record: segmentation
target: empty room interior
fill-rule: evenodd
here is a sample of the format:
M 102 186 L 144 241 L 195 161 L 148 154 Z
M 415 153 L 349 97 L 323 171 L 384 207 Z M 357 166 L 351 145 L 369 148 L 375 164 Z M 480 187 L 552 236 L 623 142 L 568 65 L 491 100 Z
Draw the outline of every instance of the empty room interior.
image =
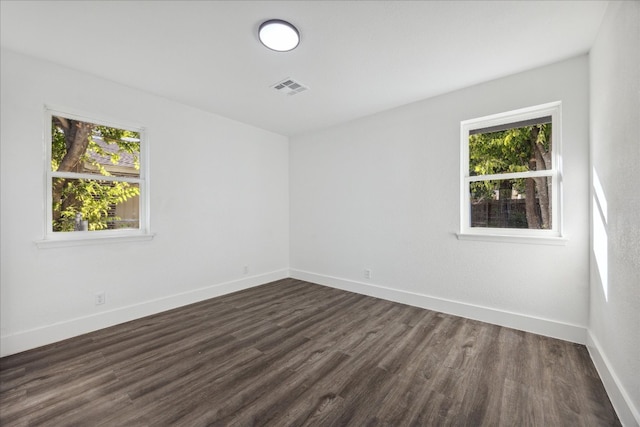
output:
M 0 425 L 548 425 L 640 425 L 640 138 L 640 1 L 15 1 L 1 0 L 1 152 Z

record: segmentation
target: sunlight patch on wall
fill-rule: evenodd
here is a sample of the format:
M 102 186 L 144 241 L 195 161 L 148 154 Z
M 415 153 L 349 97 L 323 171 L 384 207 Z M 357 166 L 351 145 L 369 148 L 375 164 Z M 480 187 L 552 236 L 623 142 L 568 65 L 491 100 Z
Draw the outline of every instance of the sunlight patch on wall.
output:
M 593 171 L 593 185 L 596 201 L 597 199 L 605 224 L 608 220 L 607 213 L 607 201 L 598 175 L 594 166 Z
M 607 201 L 602 186 L 594 166 L 593 171 L 593 187 L 594 191 L 593 202 L 593 210 L 592 214 L 593 218 L 593 249 L 598 270 L 600 277 L 601 283 L 606 301 L 608 301 L 608 240 L 606 227 L 607 223 Z

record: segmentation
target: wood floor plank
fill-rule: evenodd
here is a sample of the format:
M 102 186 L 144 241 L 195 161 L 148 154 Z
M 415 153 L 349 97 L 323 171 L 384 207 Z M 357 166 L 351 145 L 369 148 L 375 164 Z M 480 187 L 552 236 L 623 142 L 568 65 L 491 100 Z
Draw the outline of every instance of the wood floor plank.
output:
M 292 279 L 285 279 L 160 313 L 33 350 L 0 359 L 0 426 L 54 425 L 59 426 L 205 426 L 323 426 L 328 425 L 389 426 L 464 425 L 483 426 L 563 426 L 567 425 L 612 426 L 621 425 L 584 346 Z

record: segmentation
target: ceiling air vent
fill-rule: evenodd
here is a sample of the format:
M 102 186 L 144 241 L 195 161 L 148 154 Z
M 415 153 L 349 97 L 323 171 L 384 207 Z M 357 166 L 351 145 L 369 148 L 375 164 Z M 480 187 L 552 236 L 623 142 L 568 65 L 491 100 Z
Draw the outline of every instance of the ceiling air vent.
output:
M 301 92 L 308 90 L 308 87 L 301 83 L 289 78 L 287 78 L 271 86 L 273 88 L 279 92 L 290 96 L 295 95 Z

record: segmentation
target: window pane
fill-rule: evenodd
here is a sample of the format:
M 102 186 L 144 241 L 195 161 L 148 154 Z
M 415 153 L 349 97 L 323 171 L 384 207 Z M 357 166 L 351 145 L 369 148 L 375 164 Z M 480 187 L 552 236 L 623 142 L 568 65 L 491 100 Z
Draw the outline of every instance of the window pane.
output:
M 107 176 L 140 177 L 139 167 L 140 149 L 140 136 L 138 132 L 104 126 L 57 116 L 52 116 L 52 132 L 51 163 L 52 171 L 58 171 L 95 174 Z
M 93 231 L 112 229 L 139 229 L 139 196 L 140 192 L 138 184 L 134 184 L 123 182 L 112 182 L 97 180 L 58 178 L 52 178 L 52 223 L 54 232 Z
M 470 176 L 552 169 L 552 158 L 551 154 L 552 144 L 551 135 L 552 123 L 547 123 L 518 127 L 498 131 L 482 133 L 470 133 L 469 140 L 469 172 Z
M 471 227 L 508 228 L 539 229 L 552 229 L 551 187 L 552 177 L 539 177 L 502 180 L 494 180 L 470 182 L 470 198 L 471 202 L 470 211 Z

